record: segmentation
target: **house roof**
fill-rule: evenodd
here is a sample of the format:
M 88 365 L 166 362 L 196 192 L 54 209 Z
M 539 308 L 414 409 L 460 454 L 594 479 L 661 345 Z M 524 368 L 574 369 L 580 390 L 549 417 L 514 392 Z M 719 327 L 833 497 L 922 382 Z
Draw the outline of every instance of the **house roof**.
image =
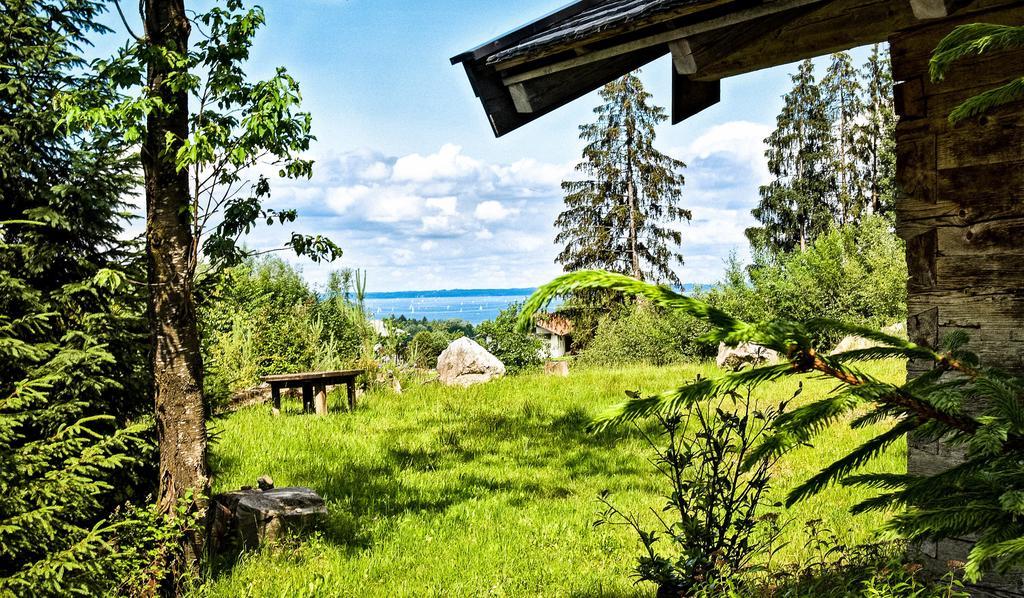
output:
M 635 22 L 642 18 L 662 13 L 680 5 L 691 5 L 714 2 L 714 0 L 600 0 L 596 2 L 583 2 L 575 4 L 580 12 L 542 30 L 501 51 L 488 56 L 488 63 L 495 63 L 541 50 L 556 44 L 582 39 L 595 34 Z
M 567 336 L 573 332 L 573 325 L 571 321 L 564 316 L 557 314 L 542 314 L 537 317 L 536 322 L 537 326 L 554 334 L 560 336 Z
M 986 0 L 578 0 L 451 59 L 453 64 L 462 64 L 497 136 L 501 136 L 666 54 L 672 54 L 672 123 L 676 123 L 720 101 L 721 78 L 884 40 L 893 32 L 916 25 L 919 18 L 943 16 L 952 11 L 978 10 Z

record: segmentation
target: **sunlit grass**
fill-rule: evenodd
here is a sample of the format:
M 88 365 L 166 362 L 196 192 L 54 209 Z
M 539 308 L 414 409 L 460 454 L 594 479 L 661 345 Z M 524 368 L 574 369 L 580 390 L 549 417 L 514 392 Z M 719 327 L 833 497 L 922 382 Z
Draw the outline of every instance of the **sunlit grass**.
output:
M 568 379 L 526 374 L 466 389 L 430 385 L 410 387 L 403 395 L 377 394 L 364 397 L 355 414 L 344 413 L 340 399 L 335 401 L 336 412 L 325 418 L 292 414 L 273 419 L 267 408 L 248 408 L 221 421 L 213 456 L 217 491 L 252 485 L 260 474 L 270 474 L 278 485 L 310 486 L 326 498 L 331 516 L 321 536 L 295 545 L 248 555 L 219 573 L 207 590 L 215 596 L 477 596 L 481 595 L 550 596 L 653 595 L 653 585 L 635 586 L 630 572 L 640 545 L 628 529 L 594 525 L 599 491 L 609 489 L 617 506 L 638 512 L 663 506 L 665 487 L 647 460 L 652 454 L 641 433 L 627 427 L 592 436 L 584 430 L 590 417 L 624 398 L 623 390 L 660 391 L 700 376 L 717 375 L 715 366 L 696 364 L 658 368 L 578 369 Z M 787 546 L 778 556 L 791 561 L 802 558 L 804 520 L 820 519 L 849 544 L 869 540 L 880 519 L 877 515 L 851 517 L 847 508 L 867 495 L 863 490 L 835 488 L 788 510 Z M 785 492 L 873 432 L 837 426 L 814 447 L 790 453 L 777 469 L 772 498 L 781 500 Z M 798 381 L 788 380 L 762 387 L 758 396 L 773 403 L 794 395 Z M 882 456 L 873 468 L 899 472 L 904 467 L 905 447 L 902 443 Z M 904 373 L 901 361 L 877 364 L 868 371 L 884 380 L 899 381 Z M 824 395 L 833 385 L 828 380 L 806 381 L 797 404 Z

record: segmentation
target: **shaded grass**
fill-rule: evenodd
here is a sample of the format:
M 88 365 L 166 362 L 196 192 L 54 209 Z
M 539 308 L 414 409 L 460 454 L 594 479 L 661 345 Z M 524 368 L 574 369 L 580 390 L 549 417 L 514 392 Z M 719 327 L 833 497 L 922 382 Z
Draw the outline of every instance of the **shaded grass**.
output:
M 433 384 L 409 388 L 404 395 L 376 394 L 364 397 L 355 413 L 345 413 L 339 396 L 334 397 L 332 416 L 321 418 L 291 414 L 273 419 L 266 408 L 248 408 L 221 421 L 212 460 L 218 492 L 252 484 L 260 474 L 270 474 L 278 485 L 310 486 L 327 499 L 330 517 L 320 535 L 306 541 L 245 556 L 218 574 L 206 590 L 213 596 L 417 596 L 428 595 L 653 596 L 653 585 L 634 586 L 630 573 L 640 545 L 626 528 L 592 527 L 598 511 L 597 493 L 608 488 L 617 506 L 638 512 L 663 506 L 665 488 L 648 461 L 651 452 L 640 431 L 625 427 L 591 435 L 584 429 L 591 417 L 625 398 L 623 391 L 657 392 L 694 378 L 718 374 L 713 365 L 577 369 L 566 379 L 531 373 L 461 390 Z M 880 522 L 877 514 L 849 516 L 848 507 L 869 495 L 865 489 L 834 489 L 791 508 L 785 515 L 793 518 L 780 559 L 794 561 L 804 558 L 803 521 L 819 518 L 847 543 L 865 542 Z M 787 456 L 777 469 L 771 498 L 781 500 L 785 492 L 874 432 L 836 426 L 816 448 L 802 448 Z M 785 380 L 762 387 L 758 396 L 776 402 L 794 395 L 798 381 Z M 902 471 L 906 446 L 899 444 L 877 460 L 875 470 Z M 869 373 L 894 382 L 903 376 L 903 363 L 894 361 L 875 365 Z M 831 389 L 831 381 L 806 381 L 798 403 L 808 402 Z

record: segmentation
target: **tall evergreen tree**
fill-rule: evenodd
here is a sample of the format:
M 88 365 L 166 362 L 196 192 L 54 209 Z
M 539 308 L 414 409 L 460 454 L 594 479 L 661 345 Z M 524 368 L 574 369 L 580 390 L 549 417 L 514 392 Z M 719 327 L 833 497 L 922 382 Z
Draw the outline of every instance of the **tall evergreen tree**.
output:
M 813 72 L 813 62 L 805 59 L 792 79 L 793 87 L 784 97 L 784 105 L 777 119 L 777 126 L 765 141 L 767 145 L 768 169 L 775 180 L 760 188 L 761 201 L 752 211 L 761 226 L 748 228 L 746 233 L 755 250 L 773 253 L 803 249 L 831 224 L 833 207 L 828 204 L 827 199 L 834 184 L 829 171 L 829 150 L 833 140 L 827 106 Z
M 872 47 L 867 61 L 860 70 L 864 88 L 863 117 L 856 128 L 854 152 L 858 162 L 859 177 L 863 180 L 866 206 L 872 213 L 884 213 L 892 210 L 895 193 L 895 135 L 896 117 L 892 97 L 893 82 L 888 50 L 877 44 Z
M 858 169 L 856 153 L 858 127 L 856 123 L 862 112 L 861 87 L 857 70 L 854 66 L 850 55 L 846 52 L 832 53 L 822 84 L 828 117 L 832 124 L 833 138 L 830 154 L 830 168 L 835 184 L 832 201 L 836 208 L 834 218 L 839 225 L 858 221 L 863 210 L 864 196 L 863 186 Z
M 89 34 L 101 30 L 95 23 L 104 3 L 90 0 L 11 0 L 0 6 L 0 155 L 0 497 L 0 596 L 98 595 L 108 580 L 98 557 L 106 553 L 105 528 L 96 524 L 115 503 L 127 498 L 129 466 L 147 453 L 138 429 L 124 426 L 146 408 L 145 330 L 139 297 L 102 282 L 113 269 L 121 271 L 134 259 L 131 247 L 119 240 L 125 220 L 121 194 L 135 184 L 126 145 L 102 126 L 79 132 L 64 129 L 60 95 L 88 85 L 79 51 Z
M 566 209 L 556 218 L 555 225 L 559 230 L 555 241 L 565 245 L 557 260 L 568 271 L 589 268 L 600 268 L 628 274 L 640 279 L 678 283 L 680 279 L 673 269 L 674 263 L 682 264 L 683 258 L 678 248 L 682 240 L 680 231 L 670 227 L 671 223 L 691 220 L 690 211 L 680 207 L 684 179 L 680 171 L 686 165 L 654 148 L 656 125 L 667 119 L 663 109 L 648 103 L 651 97 L 636 74 L 629 74 L 605 86 L 600 93 L 604 102 L 594 110 L 598 120 L 580 127 L 580 138 L 587 142 L 577 171 L 584 174 L 584 179 L 563 182 Z

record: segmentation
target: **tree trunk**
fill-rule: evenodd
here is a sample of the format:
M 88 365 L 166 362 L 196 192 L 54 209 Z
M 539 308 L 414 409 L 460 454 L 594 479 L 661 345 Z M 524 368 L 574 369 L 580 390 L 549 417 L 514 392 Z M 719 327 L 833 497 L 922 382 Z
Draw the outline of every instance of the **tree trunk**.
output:
M 190 192 L 186 169 L 176 169 L 176 151 L 188 134 L 188 93 L 170 89 L 165 83 L 173 73 L 173 66 L 159 57 L 151 57 L 148 66 L 149 90 L 164 102 L 167 111 L 155 110 L 147 116 L 147 130 L 142 151 L 147 209 L 147 245 L 150 324 L 152 339 L 153 394 L 160 456 L 158 505 L 162 513 L 174 514 L 177 502 L 191 490 L 195 500 L 192 507 L 205 520 L 205 498 L 209 485 L 206 459 L 207 447 L 200 347 L 192 285 Z M 182 0 L 145 0 L 145 25 L 148 44 L 179 54 L 187 51 L 190 26 Z M 173 568 L 176 579 L 188 571 L 197 572 L 203 545 L 203 525 L 186 538 L 185 560 Z M 169 134 L 176 140 L 168 143 Z
M 640 263 L 638 247 L 638 237 L 637 214 L 638 210 L 635 186 L 630 175 L 627 185 L 627 194 L 630 212 L 629 223 L 629 235 L 631 262 L 632 276 L 643 281 L 643 274 L 640 267 Z

